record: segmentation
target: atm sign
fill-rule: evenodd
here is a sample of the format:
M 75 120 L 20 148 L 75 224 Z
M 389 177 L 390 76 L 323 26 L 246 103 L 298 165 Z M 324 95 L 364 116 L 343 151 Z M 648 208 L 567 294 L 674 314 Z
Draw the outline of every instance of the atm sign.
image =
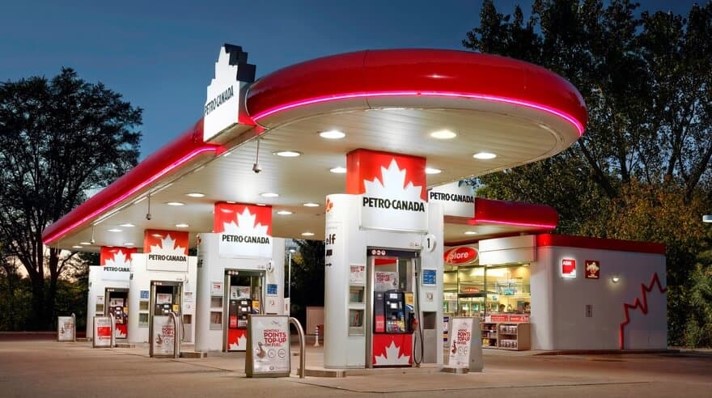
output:
M 562 277 L 567 278 L 575 278 L 576 276 L 576 260 L 574 259 L 562 259 L 561 268 L 561 273 Z
M 459 247 L 451 248 L 444 253 L 444 261 L 446 264 L 457 265 L 461 265 L 473 263 L 478 260 L 478 253 L 477 249 L 469 246 L 461 246 Z

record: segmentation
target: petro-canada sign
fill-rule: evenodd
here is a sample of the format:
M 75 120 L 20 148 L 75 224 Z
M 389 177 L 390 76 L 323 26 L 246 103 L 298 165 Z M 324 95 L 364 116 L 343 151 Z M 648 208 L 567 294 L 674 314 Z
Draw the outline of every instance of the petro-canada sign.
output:
M 225 44 L 221 49 L 218 60 L 215 65 L 215 75 L 207 89 L 207 94 L 203 112 L 203 141 L 209 142 L 227 129 L 239 123 L 240 117 L 241 89 L 244 84 L 254 82 L 255 66 L 247 63 L 247 53 L 242 51 L 242 47 L 229 44 Z

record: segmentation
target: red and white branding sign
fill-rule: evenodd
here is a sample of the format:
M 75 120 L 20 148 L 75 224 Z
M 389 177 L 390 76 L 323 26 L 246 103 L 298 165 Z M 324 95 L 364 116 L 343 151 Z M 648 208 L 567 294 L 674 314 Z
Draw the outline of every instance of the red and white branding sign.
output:
M 444 263 L 452 265 L 459 265 L 472 264 L 476 262 L 479 258 L 479 254 L 477 248 L 469 246 L 459 246 L 447 250 L 444 254 Z
M 152 230 L 145 230 L 144 237 L 144 253 L 146 253 L 146 265 L 147 269 L 152 270 L 179 271 L 186 272 L 188 268 L 188 253 L 189 237 L 187 231 Z
M 561 266 L 561 273 L 562 277 L 567 278 L 575 278 L 576 276 L 576 260 L 574 259 L 562 259 Z
M 359 149 L 347 154 L 347 194 L 361 194 L 361 227 L 367 228 L 406 231 L 423 232 L 427 230 L 427 199 L 425 175 L 425 158 L 405 155 Z
M 129 272 L 131 264 L 131 255 L 137 252 L 137 248 L 113 247 L 109 247 L 103 246 L 100 251 L 100 265 L 104 267 L 104 269 L 108 271 L 125 272 Z
M 437 202 L 442 204 L 443 208 L 443 214 L 447 216 L 455 216 L 473 218 L 475 214 L 475 201 L 474 188 L 470 185 L 458 182 L 454 182 L 432 188 L 428 193 L 428 200 L 430 203 Z
M 585 279 L 600 279 L 600 262 L 596 260 L 585 260 Z
M 221 48 L 218 60 L 215 65 L 215 77 L 207 88 L 207 94 L 204 108 L 203 125 L 203 138 L 206 143 L 228 128 L 240 122 L 240 101 L 241 87 L 247 82 L 252 82 L 254 78 L 254 65 L 247 64 L 247 53 L 243 52 L 241 47 L 227 44 Z
M 247 347 L 247 329 L 237 329 L 238 321 L 236 315 L 229 318 L 230 325 L 228 329 L 228 351 L 245 351 Z
M 385 366 L 411 366 L 412 360 L 413 335 L 409 333 L 405 334 L 385 334 L 375 333 L 373 336 L 373 348 L 372 363 L 374 367 Z
M 219 242 L 219 256 L 228 258 L 239 257 L 263 257 L 268 258 L 272 257 L 272 234 L 271 230 L 272 220 L 272 207 L 243 204 L 235 204 L 220 202 L 215 204 L 214 227 L 214 232 L 220 233 Z

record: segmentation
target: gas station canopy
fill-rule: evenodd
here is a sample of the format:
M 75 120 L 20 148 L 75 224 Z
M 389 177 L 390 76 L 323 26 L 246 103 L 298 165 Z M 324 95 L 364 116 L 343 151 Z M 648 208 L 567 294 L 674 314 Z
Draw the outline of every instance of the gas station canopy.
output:
M 103 246 L 142 247 L 144 229 L 189 230 L 193 248 L 196 233 L 213 231 L 213 203 L 223 201 L 271 205 L 273 210 L 272 233 L 275 237 L 303 239 L 324 239 L 324 201 L 327 194 L 345 192 L 346 153 L 360 148 L 426 157 L 428 188 L 507 169 L 550 157 L 568 148 L 583 134 L 587 116 L 584 101 L 576 89 L 565 79 L 541 67 L 503 57 L 451 50 L 404 49 L 360 51 L 321 58 L 287 67 L 242 86 L 240 122 L 206 143 L 203 134 L 203 118 L 173 141 L 43 231 L 44 244 L 68 250 L 96 251 Z M 445 244 L 474 240 L 464 232 L 477 233 L 474 238 L 554 229 L 559 216 L 548 206 L 512 204 L 477 199 L 474 219 L 446 218 Z M 338 131 L 344 135 L 341 139 L 324 138 L 319 133 Z M 496 156 L 487 160 L 472 156 L 484 153 Z

